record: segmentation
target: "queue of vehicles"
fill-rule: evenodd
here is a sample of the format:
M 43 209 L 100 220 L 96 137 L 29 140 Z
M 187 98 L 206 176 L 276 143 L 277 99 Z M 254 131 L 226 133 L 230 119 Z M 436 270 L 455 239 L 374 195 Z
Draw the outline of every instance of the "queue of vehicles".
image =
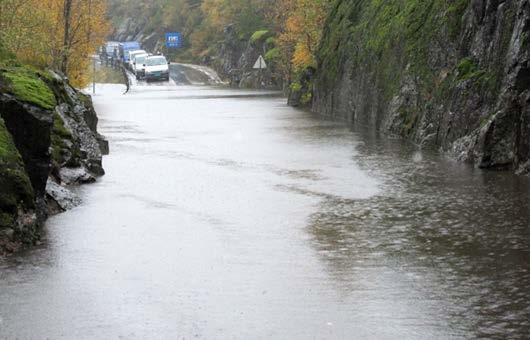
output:
M 138 80 L 155 81 L 169 81 L 169 63 L 163 55 L 159 54 L 151 54 L 141 49 L 141 45 L 137 42 L 133 41 L 127 42 L 119 42 L 109 41 L 100 49 L 100 59 L 108 65 L 117 66 L 122 65 L 134 74 Z

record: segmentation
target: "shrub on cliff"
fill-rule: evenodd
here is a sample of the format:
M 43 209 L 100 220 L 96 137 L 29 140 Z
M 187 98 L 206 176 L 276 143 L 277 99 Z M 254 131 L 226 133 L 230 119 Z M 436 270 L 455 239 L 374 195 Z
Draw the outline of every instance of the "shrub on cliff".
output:
M 257 30 L 259 31 L 254 32 L 250 38 L 250 42 L 252 43 L 256 43 L 261 41 L 267 37 L 269 36 L 270 32 L 267 30 Z

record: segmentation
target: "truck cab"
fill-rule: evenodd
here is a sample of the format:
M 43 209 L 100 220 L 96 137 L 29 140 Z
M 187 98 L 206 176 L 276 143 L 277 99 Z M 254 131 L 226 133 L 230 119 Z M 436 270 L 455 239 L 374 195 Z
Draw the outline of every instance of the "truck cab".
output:
M 124 65 L 128 64 L 130 59 L 129 52 L 131 51 L 140 50 L 140 43 L 135 41 L 130 41 L 128 42 L 121 42 L 119 45 L 119 56 L 120 60 Z

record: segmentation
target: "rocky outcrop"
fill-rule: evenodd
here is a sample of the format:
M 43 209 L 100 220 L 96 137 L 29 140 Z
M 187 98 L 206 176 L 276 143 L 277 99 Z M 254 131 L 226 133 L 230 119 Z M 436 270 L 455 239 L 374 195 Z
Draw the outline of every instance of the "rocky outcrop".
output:
M 0 117 L 0 255 L 4 250 L 12 251 L 16 250 L 22 242 L 32 242 L 37 231 L 36 197 L 28 176 L 24 167 L 24 163 L 16 147 L 12 137 L 8 131 L 3 119 Z
M 53 115 L 51 111 L 38 106 L 19 101 L 16 96 L 5 93 L 0 93 L 0 115 L 5 122 L 6 127 L 12 137 L 18 151 L 22 157 L 28 175 L 34 191 L 37 196 L 42 196 L 45 191 L 47 178 L 50 171 L 50 158 L 49 147 L 51 140 L 51 129 L 53 121 Z
M 530 154 L 530 62 L 529 58 L 530 36 L 530 4 L 529 0 L 513 1 L 460 0 L 451 2 L 436 0 L 401 2 L 397 1 L 378 2 L 367 0 L 348 1 L 338 0 L 335 5 L 328 20 L 319 52 L 319 65 L 314 87 L 313 111 L 408 138 L 421 145 L 435 145 L 460 160 L 470 162 L 480 167 L 518 170 L 522 173 L 527 171 Z
M 60 75 L 54 74 L 49 84 L 59 102 L 55 110 L 55 134 L 57 139 L 62 139 L 54 146 L 61 150 L 56 150 L 54 160 L 55 170 L 53 174 L 57 180 L 70 184 L 76 184 L 71 182 L 72 176 L 61 174 L 80 173 L 77 178 L 93 178 L 104 174 L 102 163 L 102 150 L 108 153 L 108 146 L 106 142 L 97 132 L 97 116 L 93 108 L 91 98 L 72 88 Z M 84 180 L 79 183 L 90 182 L 90 180 Z
M 51 72 L 39 72 L 19 66 L 0 68 L 0 254 L 16 250 L 25 245 L 31 245 L 39 240 L 39 229 L 47 216 L 69 209 L 79 204 L 80 200 L 69 190 L 69 186 L 94 182 L 96 177 L 104 174 L 102 163 L 102 152 L 108 152 L 108 144 L 97 132 L 97 117 L 90 98 L 71 87 L 65 78 Z
M 145 13 L 138 13 L 138 16 L 131 18 L 124 18 L 112 34 L 113 40 L 120 41 L 139 41 L 145 50 L 156 51 L 162 47 L 162 39 L 164 32 L 160 32 L 152 31 L 148 29 L 149 18 L 145 16 Z
M 271 60 L 266 61 L 268 64 L 266 69 L 260 70 L 252 68 L 260 56 L 267 57 L 267 53 L 274 48 L 274 41 L 268 31 L 258 31 L 248 40 L 244 40 L 240 39 L 234 27 L 230 25 L 224 29 L 224 39 L 218 45 L 212 58 L 206 60 L 218 73 L 223 79 L 228 79 L 232 87 L 243 88 L 248 88 L 281 89 L 283 84 L 282 79 L 278 74 Z

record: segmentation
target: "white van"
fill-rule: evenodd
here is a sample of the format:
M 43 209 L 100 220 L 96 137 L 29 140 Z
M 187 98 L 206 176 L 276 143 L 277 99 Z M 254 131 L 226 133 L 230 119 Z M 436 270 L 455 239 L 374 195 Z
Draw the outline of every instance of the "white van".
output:
M 146 54 L 138 54 L 134 56 L 133 61 L 133 71 L 136 76 L 137 81 L 138 80 L 143 79 L 145 76 L 145 67 L 144 65 L 149 54 L 145 53 Z
M 129 51 L 128 60 L 128 68 L 132 71 L 134 68 L 133 62 L 135 55 L 142 54 L 146 54 L 147 52 L 143 50 L 132 50 L 134 51 Z
M 145 77 L 146 81 L 151 81 L 156 80 L 165 81 L 169 80 L 169 63 L 165 57 L 157 55 L 155 56 L 151 56 L 147 57 L 144 65 L 145 69 Z

